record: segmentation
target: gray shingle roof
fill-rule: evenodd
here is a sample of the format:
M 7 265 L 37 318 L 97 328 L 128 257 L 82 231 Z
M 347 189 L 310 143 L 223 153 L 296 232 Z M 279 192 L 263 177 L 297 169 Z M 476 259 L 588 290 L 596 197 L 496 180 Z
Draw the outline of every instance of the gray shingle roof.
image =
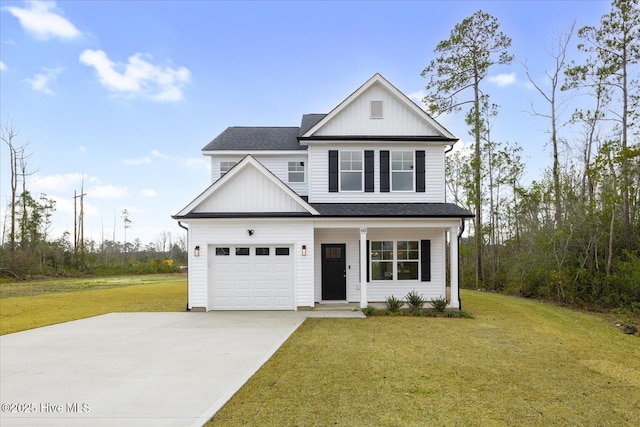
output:
M 468 210 L 451 203 L 314 203 L 310 204 L 323 216 L 336 217 L 458 217 L 473 217 L 474 215 Z
M 424 218 L 471 218 L 475 216 L 468 210 L 451 203 L 312 203 L 311 205 L 324 217 L 374 217 L 397 218 L 401 217 Z M 190 213 L 182 217 L 174 216 L 175 219 L 186 218 L 248 218 L 271 217 L 279 218 L 292 217 L 310 217 L 310 213 L 302 212 L 266 212 L 262 213 L 258 212 L 250 213 L 245 212 L 229 213 L 214 213 L 203 212 L 199 213 Z
M 299 134 L 299 137 L 303 135 L 310 129 L 326 116 L 326 114 L 304 114 L 302 118 Z
M 204 147 L 202 151 L 221 150 L 306 150 L 306 146 L 301 146 L 297 139 L 300 128 L 296 127 L 229 127 Z

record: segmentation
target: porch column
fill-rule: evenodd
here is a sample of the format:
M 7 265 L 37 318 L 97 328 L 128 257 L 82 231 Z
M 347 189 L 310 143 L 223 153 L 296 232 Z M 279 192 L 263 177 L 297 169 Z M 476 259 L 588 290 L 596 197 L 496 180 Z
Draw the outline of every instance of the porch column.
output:
M 366 247 L 367 235 L 367 227 L 361 227 L 360 230 L 360 297 L 360 308 L 364 309 L 368 306 L 367 295 L 367 262 L 368 256 Z
M 460 308 L 460 303 L 458 298 L 459 294 L 459 255 L 458 257 L 459 248 L 458 235 L 459 229 L 458 225 L 450 228 L 449 232 L 450 234 L 450 299 L 449 308 Z

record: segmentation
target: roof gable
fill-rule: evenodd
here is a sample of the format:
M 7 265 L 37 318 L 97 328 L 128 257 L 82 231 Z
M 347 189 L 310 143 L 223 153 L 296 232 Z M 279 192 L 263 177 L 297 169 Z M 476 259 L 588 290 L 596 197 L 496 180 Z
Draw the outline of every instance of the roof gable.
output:
M 270 212 L 319 214 L 316 209 L 312 207 L 268 170 L 251 155 L 247 155 L 227 173 L 215 182 L 175 216 L 182 217 L 190 214 L 209 213 L 229 213 L 242 212 L 265 213 Z
M 334 136 L 366 136 L 423 137 L 431 139 L 456 140 L 458 139 L 383 77 L 379 74 L 376 74 L 366 82 L 331 111 L 303 133 L 301 139 L 323 138 Z M 383 119 L 370 119 L 370 101 L 383 101 Z

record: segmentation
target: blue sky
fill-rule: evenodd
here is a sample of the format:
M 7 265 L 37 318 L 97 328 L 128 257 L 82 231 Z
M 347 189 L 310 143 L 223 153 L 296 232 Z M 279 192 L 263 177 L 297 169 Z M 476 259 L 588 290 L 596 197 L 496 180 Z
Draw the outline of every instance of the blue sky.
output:
M 517 57 L 512 65 L 494 68 L 483 86 L 502 110 L 492 133 L 497 140 L 522 144 L 528 164 L 527 179 L 536 179 L 551 161 L 545 120 L 529 115 L 531 101 L 542 109 L 545 105 L 527 81 L 522 63 L 526 62 L 535 80 L 545 87 L 544 70 L 554 68 L 548 53 L 560 33 L 566 32 L 575 19 L 577 28 L 598 24 L 601 16 L 610 10 L 609 1 L 530 1 L 292 2 L 134 1 L 63 1 L 33 2 L 1 0 L 0 9 L 0 120 L 4 128 L 10 122 L 20 131 L 15 143 L 29 143 L 30 189 L 36 194 L 45 193 L 58 204 L 51 231 L 54 237 L 66 230 L 73 234 L 73 192 L 79 192 L 84 175 L 85 201 L 85 237 L 99 241 L 103 232 L 111 240 L 115 223 L 116 241 L 125 239 L 121 211 L 128 209 L 132 223 L 126 239 L 140 238 L 144 244 L 154 241 L 163 230 L 178 236 L 183 232 L 169 216 L 178 212 L 210 183 L 209 164 L 199 150 L 228 126 L 298 126 L 302 114 L 328 112 L 377 71 L 417 102 L 424 94 L 426 80 L 419 74 L 434 56 L 433 51 L 438 42 L 448 37 L 454 25 L 480 9 L 498 18 L 502 30 L 513 39 L 511 52 Z M 1 144 L 0 203 L 3 224 L 9 193 L 8 149 Z M 469 138 L 462 114 L 441 118 L 442 123 L 465 143 Z M 575 36 L 571 45 L 571 56 L 575 58 Z

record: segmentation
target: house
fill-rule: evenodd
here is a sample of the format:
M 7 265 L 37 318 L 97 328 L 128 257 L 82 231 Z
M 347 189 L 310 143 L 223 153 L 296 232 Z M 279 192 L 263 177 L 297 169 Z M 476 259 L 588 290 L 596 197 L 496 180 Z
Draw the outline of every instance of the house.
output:
M 389 296 L 401 298 L 414 289 L 428 300 L 446 296 L 446 287 L 450 286 L 450 308 L 460 308 L 459 290 L 458 241 L 466 219 L 473 217 L 472 212 L 445 201 L 445 155 L 458 139 L 379 74 L 375 74 L 329 113 L 304 115 L 299 127 L 229 127 L 202 149 L 202 154 L 211 158 L 211 185 L 173 217 L 188 230 L 189 259 L 188 280 L 188 309 L 211 310 L 294 310 L 314 306 L 318 303 L 357 302 L 363 308 L 371 302 L 383 302 Z

